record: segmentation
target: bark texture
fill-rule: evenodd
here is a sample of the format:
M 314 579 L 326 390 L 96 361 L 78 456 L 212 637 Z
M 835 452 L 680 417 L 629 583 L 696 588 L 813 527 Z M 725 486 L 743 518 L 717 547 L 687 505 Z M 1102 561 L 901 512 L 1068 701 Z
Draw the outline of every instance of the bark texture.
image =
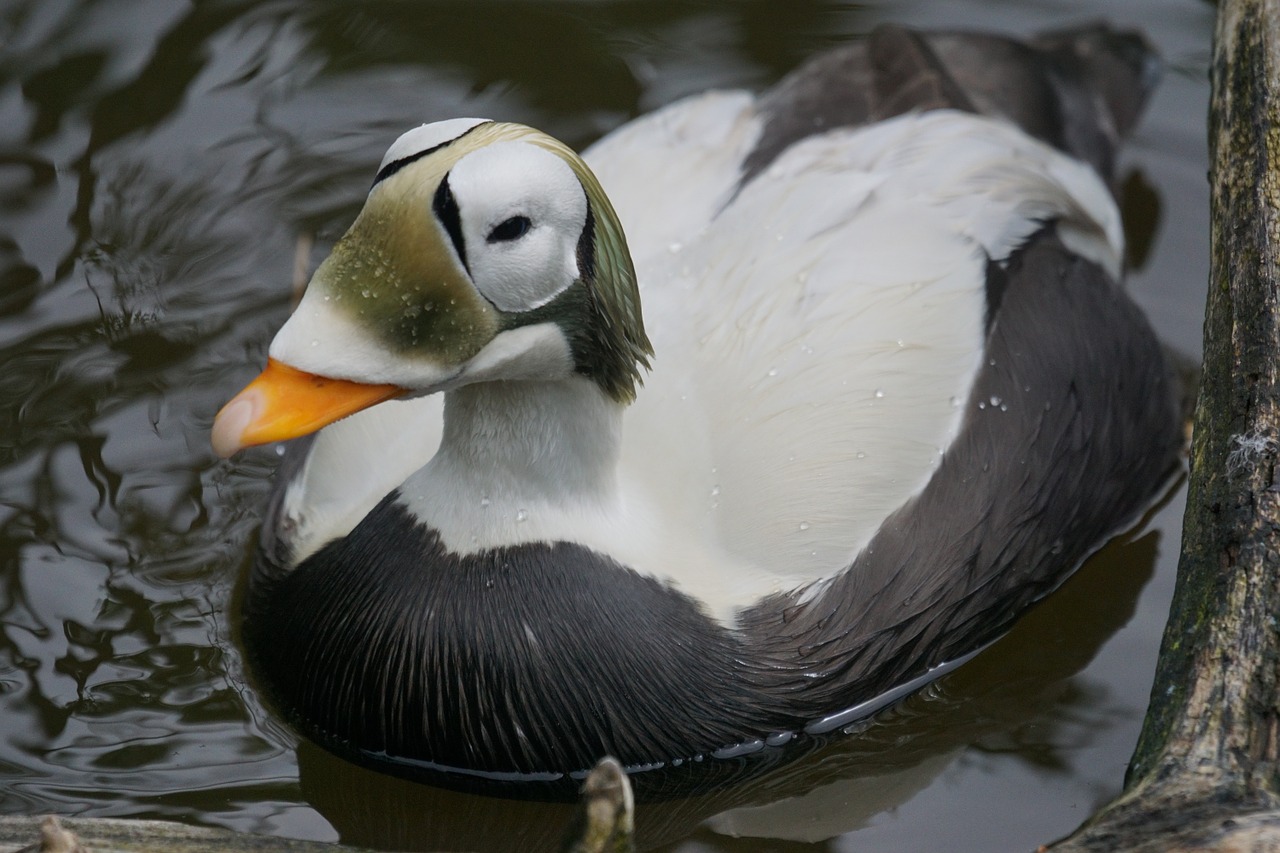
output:
M 1177 588 L 1163 642 L 1150 709 L 1129 772 L 1126 791 L 1053 851 L 1280 851 L 1280 535 L 1280 261 L 1280 0 L 1221 0 L 1215 41 L 1210 122 L 1212 202 L 1212 262 L 1206 311 L 1204 365 L 1196 410 L 1190 481 Z

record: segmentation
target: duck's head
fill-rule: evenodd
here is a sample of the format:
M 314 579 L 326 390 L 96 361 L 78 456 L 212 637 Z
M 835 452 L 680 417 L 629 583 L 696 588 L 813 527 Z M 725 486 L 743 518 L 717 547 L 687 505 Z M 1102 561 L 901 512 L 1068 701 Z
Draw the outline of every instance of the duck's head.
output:
M 473 382 L 586 376 L 620 404 L 632 399 L 650 348 L 644 329 L 631 259 L 616 214 L 591 171 L 573 151 L 548 135 L 524 126 L 476 119 L 458 119 L 421 126 L 404 134 L 388 149 L 360 215 L 314 274 L 296 310 L 272 341 L 266 370 L 219 412 L 212 431 L 214 450 L 226 457 L 244 447 L 305 435 L 347 415 L 393 397 L 423 395 Z

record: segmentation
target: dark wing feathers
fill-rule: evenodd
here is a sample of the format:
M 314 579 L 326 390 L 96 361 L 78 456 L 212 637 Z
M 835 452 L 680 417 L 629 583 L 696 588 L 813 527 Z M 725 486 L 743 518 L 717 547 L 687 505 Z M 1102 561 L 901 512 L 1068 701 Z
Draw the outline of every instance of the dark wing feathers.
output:
M 1141 312 L 1098 266 L 1072 255 L 1048 227 L 1011 259 L 1002 308 L 988 336 L 987 360 L 968 403 L 966 423 L 924 491 L 890 518 L 850 568 L 805 605 L 773 599 L 746 612 L 745 631 L 756 655 L 810 686 L 813 717 L 862 702 L 998 638 L 1029 605 L 1057 587 L 1099 543 L 1145 508 L 1175 469 L 1182 442 L 1173 377 Z
M 1121 139 L 1131 130 L 1159 76 L 1160 63 L 1141 35 L 1094 26 L 1045 34 L 1029 43 L 991 34 L 952 32 L 917 33 L 895 25 L 882 25 L 865 40 L 822 54 L 796 70 L 760 97 L 758 108 L 766 124 L 759 140 L 744 162 L 742 182 L 748 182 L 788 147 L 806 137 L 838 127 L 856 127 L 912 111 L 949 108 L 1007 118 L 1032 136 L 1090 163 L 1108 183 L 1113 179 L 1115 151 Z
M 948 108 L 973 112 L 978 112 L 967 95 L 935 53 L 925 35 L 898 26 L 884 25 L 874 31 L 866 45 L 867 59 L 873 71 L 874 120 L 882 120 L 909 112 Z

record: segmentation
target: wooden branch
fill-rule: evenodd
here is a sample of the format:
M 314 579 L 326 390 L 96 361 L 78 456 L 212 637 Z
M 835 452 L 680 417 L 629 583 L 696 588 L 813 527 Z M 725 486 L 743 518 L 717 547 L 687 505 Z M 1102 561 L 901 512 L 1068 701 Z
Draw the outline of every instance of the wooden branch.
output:
M 569 832 L 569 839 L 564 848 L 565 853 L 632 853 L 634 849 L 633 837 L 634 823 L 634 799 L 630 784 L 620 763 L 608 756 L 597 764 L 584 782 L 579 817 Z
M 1178 581 L 1144 729 L 1130 767 L 1126 791 L 1053 851 L 1280 850 L 1280 509 L 1280 139 L 1280 0 L 1221 0 L 1215 44 L 1210 129 L 1212 176 L 1212 263 L 1207 304 L 1204 365 L 1195 418 L 1190 480 Z
M 62 818 L 0 817 L 0 851 L 14 851 L 18 853 L 244 853 L 248 851 L 271 851 L 275 853 L 357 853 L 356 849 L 317 842 L 295 841 L 251 835 L 224 830 L 198 828 L 167 821 L 78 818 Z
M 71 818 L 0 817 L 0 851 L 19 853 L 247 853 L 251 851 L 270 851 L 274 853 L 360 853 L 356 848 L 334 844 L 263 837 L 230 831 L 191 827 L 166 821 Z M 631 786 L 618 761 L 607 757 L 597 764 L 584 782 L 579 814 L 564 841 L 564 853 L 633 853 L 634 803 Z M 520 843 L 513 838 L 512 849 L 518 849 Z

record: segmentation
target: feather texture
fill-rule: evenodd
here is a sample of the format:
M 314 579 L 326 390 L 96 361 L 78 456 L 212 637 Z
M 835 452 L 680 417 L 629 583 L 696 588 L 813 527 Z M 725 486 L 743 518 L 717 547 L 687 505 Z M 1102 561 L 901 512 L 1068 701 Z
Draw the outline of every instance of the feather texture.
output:
M 439 194 L 452 168 L 489 139 L 529 140 L 569 162 L 589 202 L 571 260 L 583 277 L 515 316 L 525 292 L 503 286 L 498 305 L 472 300 L 502 331 L 446 380 L 447 395 L 385 404 L 334 424 L 290 450 L 246 595 L 245 643 L 267 689 L 291 720 L 332 749 L 405 772 L 441 767 L 495 779 L 551 779 L 589 766 L 606 751 L 635 767 L 756 748 L 780 733 L 830 731 L 923 683 L 995 639 L 1024 608 L 1056 587 L 1104 538 L 1143 509 L 1175 466 L 1181 442 L 1173 380 L 1153 333 L 1117 284 L 1124 252 L 1120 218 L 1107 187 L 1116 140 L 1134 121 L 1152 74 L 1140 41 L 1100 29 L 1049 35 L 1034 43 L 886 28 L 859 44 L 817 58 L 759 97 L 735 91 L 697 95 L 624 126 L 578 158 L 536 132 L 475 120 L 410 132 L 394 146 L 379 173 L 384 214 L 410 173 L 435 181 L 409 190 Z M 425 228 L 458 280 L 479 245 L 462 233 L 476 215 L 477 178 L 448 200 L 455 229 Z M 650 350 L 653 363 L 633 404 L 623 406 Z M 505 244 L 539 226 L 532 221 L 502 233 Z

